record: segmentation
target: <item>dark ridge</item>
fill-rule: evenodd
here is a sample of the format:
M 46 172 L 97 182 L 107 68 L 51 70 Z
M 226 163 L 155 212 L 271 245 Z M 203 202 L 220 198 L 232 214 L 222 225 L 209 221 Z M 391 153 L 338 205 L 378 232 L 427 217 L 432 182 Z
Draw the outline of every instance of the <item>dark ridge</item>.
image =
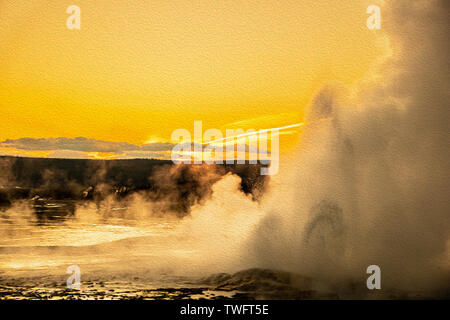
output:
M 119 199 L 124 198 L 135 192 L 140 192 L 149 200 L 163 203 L 170 203 L 169 208 L 164 208 L 177 212 L 187 213 L 192 205 L 200 202 L 211 194 L 211 186 L 227 173 L 237 174 L 241 179 L 241 190 L 247 194 L 251 194 L 255 200 L 263 193 L 268 176 L 261 176 L 260 171 L 262 164 L 217 164 L 211 165 L 201 164 L 189 165 L 183 164 L 175 165 L 171 160 L 143 159 L 104 160 L 76 159 L 55 159 L 0 156 L 0 206 L 9 206 L 14 200 L 23 199 L 31 199 L 38 201 L 43 199 L 64 200 L 92 200 L 99 201 L 112 194 Z

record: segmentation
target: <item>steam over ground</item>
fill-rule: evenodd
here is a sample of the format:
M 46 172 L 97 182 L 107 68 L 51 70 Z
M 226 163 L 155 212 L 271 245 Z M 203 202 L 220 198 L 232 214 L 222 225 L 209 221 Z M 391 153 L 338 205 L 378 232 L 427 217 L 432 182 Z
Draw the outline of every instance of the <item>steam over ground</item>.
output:
M 449 3 L 445 1 L 393 1 L 382 9 L 383 23 L 393 53 L 364 81 L 355 88 L 345 89 L 331 86 L 322 90 L 311 103 L 307 122 L 329 117 L 333 119 L 319 126 L 306 128 L 295 160 L 296 166 L 295 178 L 289 181 L 287 172 L 281 169 L 279 178 L 287 182 L 283 193 L 273 187 L 272 194 L 273 200 L 283 197 L 284 201 L 271 201 L 269 196 L 265 204 L 267 212 L 249 245 L 256 253 L 257 260 L 261 265 L 309 274 L 332 281 L 364 278 L 367 266 L 374 264 L 381 266 L 383 286 L 409 290 L 448 289 L 450 277 L 450 206 L 448 193 L 450 189 L 449 100 L 449 43 L 448 25 Z
M 230 182 L 229 188 L 220 187 L 217 199 L 194 211 L 191 215 L 203 225 L 202 231 L 213 229 L 204 240 L 209 243 L 223 235 L 221 245 L 209 251 L 232 256 L 235 269 L 253 266 L 274 268 L 295 272 L 336 284 L 349 280 L 365 283 L 367 266 L 374 264 L 382 269 L 382 287 L 433 292 L 450 289 L 450 226 L 448 193 L 450 189 L 449 100 L 449 45 L 448 24 L 449 4 L 445 1 L 394 1 L 383 8 L 383 28 L 387 35 L 392 54 L 379 64 L 366 79 L 353 88 L 344 88 L 339 85 L 330 85 L 320 91 L 311 103 L 306 122 L 328 118 L 332 119 L 305 127 L 297 154 L 288 162 L 282 158 L 279 174 L 271 178 L 269 190 L 264 196 L 255 218 L 249 201 L 230 193 L 232 182 L 230 176 L 219 182 L 220 186 Z M 229 250 L 229 244 L 243 243 L 240 254 Z

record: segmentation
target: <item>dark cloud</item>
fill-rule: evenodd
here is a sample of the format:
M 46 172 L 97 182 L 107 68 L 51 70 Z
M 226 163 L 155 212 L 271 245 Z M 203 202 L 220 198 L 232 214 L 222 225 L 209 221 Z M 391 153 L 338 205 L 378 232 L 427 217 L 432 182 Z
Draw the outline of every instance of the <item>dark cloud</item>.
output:
M 167 142 L 157 142 L 140 145 L 132 144 L 125 142 L 116 142 L 85 138 L 85 137 L 68 138 L 64 137 L 52 138 L 26 138 L 8 139 L 0 143 L 0 147 L 7 148 L 12 148 L 24 151 L 53 151 L 46 157 L 57 158 L 88 158 L 86 152 L 93 152 L 116 153 L 115 157 L 124 158 L 149 158 L 170 159 L 170 153 L 173 149 L 175 144 Z M 208 146 L 199 144 L 186 142 L 182 145 L 184 149 L 189 149 L 194 150 L 194 148 L 204 150 Z M 245 152 L 248 153 L 251 151 L 249 145 L 244 145 Z M 224 145 L 223 149 L 224 153 L 226 149 Z M 270 155 L 269 151 L 266 155 Z M 265 151 L 260 149 L 260 152 Z
M 141 150 L 146 151 L 171 151 L 174 146 L 174 144 L 170 143 L 149 143 L 151 144 L 146 144 L 142 145 Z
M 0 143 L 0 147 L 14 148 L 16 149 L 30 151 L 57 151 L 59 150 L 85 152 L 102 152 L 121 153 L 135 151 L 171 151 L 174 145 L 170 143 L 157 143 L 145 144 L 141 146 L 124 142 L 120 142 L 106 141 L 81 137 L 71 138 L 59 137 L 57 138 L 30 138 L 8 139 Z
M 67 150 L 89 152 L 113 152 L 115 153 L 132 150 L 138 150 L 141 148 L 136 145 L 123 142 L 115 142 L 92 139 L 81 137 L 71 138 L 59 137 L 57 138 L 30 138 L 8 139 L 0 143 L 0 146 L 5 147 L 14 148 L 22 150 Z
M 128 159 L 145 158 L 164 159 L 170 159 L 170 155 L 165 154 L 161 152 L 145 151 L 128 151 L 117 158 L 119 159 Z

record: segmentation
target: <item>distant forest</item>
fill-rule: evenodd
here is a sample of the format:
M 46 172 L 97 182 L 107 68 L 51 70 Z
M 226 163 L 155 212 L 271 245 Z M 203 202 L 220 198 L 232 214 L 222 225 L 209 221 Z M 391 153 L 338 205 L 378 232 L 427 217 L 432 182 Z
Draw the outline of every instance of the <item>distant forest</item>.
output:
M 223 164 L 205 165 L 184 164 L 176 165 L 171 161 L 150 159 L 100 160 L 34 158 L 1 156 L 0 161 L 0 204 L 7 205 L 16 199 L 31 199 L 36 197 L 59 200 L 68 199 L 78 200 L 82 199 L 91 200 L 100 200 L 113 193 L 118 198 L 127 197 L 130 193 L 139 192 L 146 194 L 150 200 L 160 200 L 169 194 L 175 206 L 181 206 L 180 211 L 186 210 L 192 205 L 211 193 L 211 186 L 227 173 L 237 174 L 241 179 L 241 187 L 242 191 L 253 196 L 255 200 L 263 193 L 268 177 L 260 175 L 261 164 L 235 164 L 229 165 Z

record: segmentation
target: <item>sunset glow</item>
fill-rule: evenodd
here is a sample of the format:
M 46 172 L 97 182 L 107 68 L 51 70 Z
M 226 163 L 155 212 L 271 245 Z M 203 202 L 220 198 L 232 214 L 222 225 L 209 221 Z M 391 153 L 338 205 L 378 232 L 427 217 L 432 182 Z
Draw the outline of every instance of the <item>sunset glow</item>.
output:
M 0 142 L 7 139 L 32 138 L 82 137 L 113 142 L 125 142 L 140 145 L 151 142 L 170 142 L 170 133 L 177 128 L 191 129 L 195 120 L 202 120 L 206 128 L 225 128 L 240 122 L 243 130 L 279 127 L 302 121 L 304 110 L 316 90 L 329 80 L 350 84 L 363 77 L 377 58 L 383 53 L 379 37 L 365 26 L 367 1 L 354 1 L 350 4 L 331 1 L 283 1 L 275 3 L 255 1 L 238 1 L 220 3 L 204 1 L 193 4 L 189 1 L 159 2 L 137 1 L 131 3 L 81 0 L 76 3 L 82 8 L 82 30 L 68 30 L 64 24 L 67 17 L 65 3 L 49 4 L 44 12 L 31 2 L 2 2 L 0 14 L 0 106 L 3 118 L 0 127 Z M 120 153 L 112 155 L 89 153 L 84 150 L 43 150 L 19 149 L 11 151 L 2 143 L 0 153 L 43 156 L 69 157 L 108 158 L 133 156 Z M 281 138 L 281 151 L 295 146 L 295 138 Z M 296 117 L 286 119 L 286 114 Z

